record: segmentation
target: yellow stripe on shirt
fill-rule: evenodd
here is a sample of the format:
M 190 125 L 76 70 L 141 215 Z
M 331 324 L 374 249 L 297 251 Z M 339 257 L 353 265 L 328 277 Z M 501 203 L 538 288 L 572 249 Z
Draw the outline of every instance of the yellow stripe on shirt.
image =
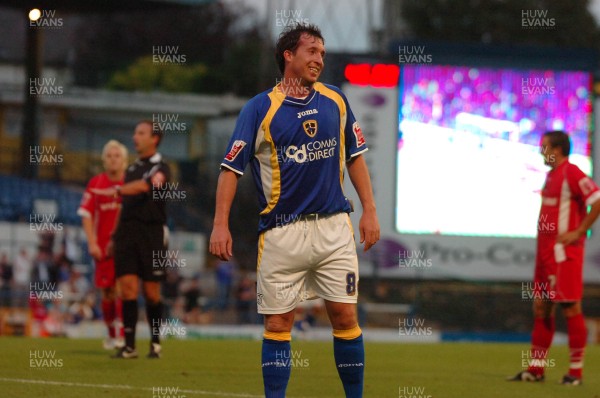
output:
M 278 161 L 276 148 L 270 132 L 270 126 L 275 113 L 278 111 L 282 104 L 282 98 L 276 95 L 275 87 L 268 95 L 271 101 L 271 104 L 263 120 L 260 125 L 264 132 L 264 140 L 270 144 L 271 148 L 270 156 L 271 176 L 270 184 L 263 182 L 263 187 L 270 188 L 270 195 L 267 199 L 267 205 L 260 213 L 260 215 L 268 214 L 277 205 L 281 192 L 281 174 Z
M 338 107 L 340 116 L 339 149 L 339 170 L 340 184 L 343 192 L 344 171 L 345 163 L 345 128 L 347 117 L 346 105 L 341 95 L 340 94 L 321 83 L 315 83 L 313 87 L 317 91 L 322 95 L 330 99 L 336 103 Z

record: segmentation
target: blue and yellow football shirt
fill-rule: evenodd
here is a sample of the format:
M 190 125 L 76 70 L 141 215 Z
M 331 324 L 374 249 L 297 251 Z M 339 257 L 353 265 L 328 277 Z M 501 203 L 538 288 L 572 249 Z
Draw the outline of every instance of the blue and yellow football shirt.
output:
M 221 166 L 242 175 L 249 162 L 259 195 L 260 211 L 259 232 L 295 221 L 303 214 L 329 214 L 351 211 L 351 206 L 343 191 L 343 183 L 345 162 L 367 150 L 366 144 L 361 130 L 351 111 L 345 95 L 336 87 L 316 82 L 305 99 L 285 96 L 277 86 L 252 98 L 241 111 L 225 157 Z

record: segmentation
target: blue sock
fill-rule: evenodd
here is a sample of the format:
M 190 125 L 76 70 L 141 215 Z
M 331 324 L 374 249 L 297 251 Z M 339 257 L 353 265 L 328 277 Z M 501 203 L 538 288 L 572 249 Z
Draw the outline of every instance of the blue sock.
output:
M 264 338 L 262 345 L 262 368 L 265 396 L 267 398 L 284 398 L 287 386 L 291 373 L 291 346 L 289 341 L 279 341 Z
M 364 370 L 365 356 L 362 334 L 356 338 L 349 340 L 334 337 L 334 356 L 339 376 L 343 384 L 344 390 L 347 398 L 361 398 L 363 394 Z

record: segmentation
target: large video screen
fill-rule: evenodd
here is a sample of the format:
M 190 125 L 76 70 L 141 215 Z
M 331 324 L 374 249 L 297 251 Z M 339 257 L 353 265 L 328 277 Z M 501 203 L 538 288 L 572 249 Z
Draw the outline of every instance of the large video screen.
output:
M 431 65 L 406 65 L 401 68 L 399 99 L 399 128 L 397 154 L 396 228 L 399 233 L 471 236 L 535 237 L 541 200 L 540 193 L 548 168 L 544 163 L 539 146 L 541 135 L 547 130 L 564 130 L 570 134 L 572 143 L 570 160 L 590 176 L 592 171 L 591 148 L 591 76 L 589 72 L 572 71 L 500 69 Z

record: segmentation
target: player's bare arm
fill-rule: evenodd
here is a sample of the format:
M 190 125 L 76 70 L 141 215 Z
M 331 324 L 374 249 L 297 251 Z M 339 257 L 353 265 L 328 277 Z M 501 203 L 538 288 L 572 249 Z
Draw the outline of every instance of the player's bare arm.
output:
M 143 179 L 133 181 L 129 182 L 119 187 L 113 187 L 101 189 L 96 189 L 94 188 L 90 190 L 95 194 L 103 196 L 114 196 L 123 195 L 127 196 L 132 195 L 136 195 L 142 193 L 149 192 L 151 188 L 147 181 Z
M 352 183 L 359 197 L 363 210 L 359 224 L 360 238 L 360 242 L 364 244 L 364 251 L 369 250 L 380 238 L 380 228 L 376 211 L 376 207 L 373 195 L 371 181 L 365 159 L 361 154 L 348 161 L 347 165 L 348 173 Z
M 597 219 L 600 214 L 600 200 L 597 200 L 592 204 L 591 209 L 582 221 L 579 227 L 575 230 L 564 233 L 557 237 L 557 242 L 563 244 L 568 245 L 574 242 L 585 235 L 590 228 Z
M 90 216 L 83 216 L 82 219 L 82 225 L 88 244 L 88 250 L 91 256 L 97 261 L 101 260 L 102 256 L 102 251 L 97 242 L 97 238 L 94 229 L 94 219 Z
M 237 183 L 239 175 L 231 170 L 223 169 L 220 174 L 218 181 L 216 196 L 215 215 L 213 225 L 213 230 L 210 238 L 209 249 L 210 253 L 222 260 L 228 261 L 233 256 L 232 249 L 232 239 L 228 224 L 231 206 L 237 189 Z

